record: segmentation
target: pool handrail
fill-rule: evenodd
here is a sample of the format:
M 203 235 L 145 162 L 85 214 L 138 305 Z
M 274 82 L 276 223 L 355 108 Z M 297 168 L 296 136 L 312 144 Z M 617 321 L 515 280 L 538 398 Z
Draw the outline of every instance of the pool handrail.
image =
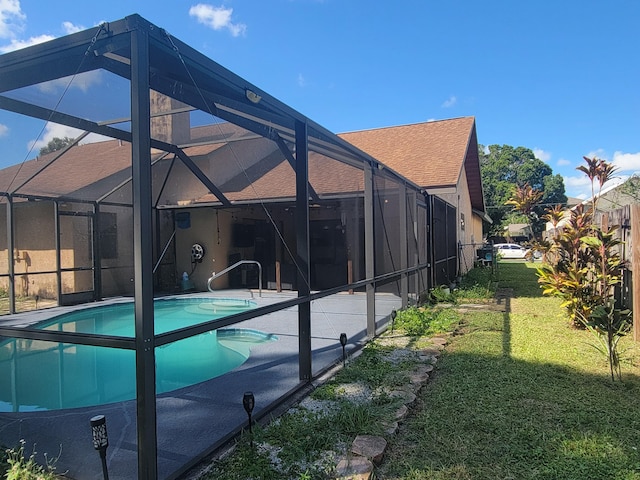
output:
M 244 264 L 254 264 L 258 265 L 259 273 L 258 281 L 259 285 L 259 297 L 261 297 L 262 285 L 262 268 L 260 262 L 253 260 L 241 260 L 219 272 L 212 272 L 212 276 L 208 279 L 207 284 L 207 288 L 210 292 L 214 292 L 214 290 L 211 286 L 211 283 L 216 279 L 227 273 L 237 267 Z

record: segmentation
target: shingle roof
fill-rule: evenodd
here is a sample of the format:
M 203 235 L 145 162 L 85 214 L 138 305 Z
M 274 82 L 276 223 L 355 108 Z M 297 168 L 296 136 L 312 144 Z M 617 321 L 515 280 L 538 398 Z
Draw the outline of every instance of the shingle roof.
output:
M 426 188 L 456 186 L 464 167 L 466 172 L 473 208 L 484 211 L 474 117 L 463 117 L 454 119 L 428 122 L 360 131 L 343 133 L 339 136 L 415 183 Z
M 340 136 L 415 183 L 427 188 L 454 186 L 458 183 L 462 168 L 466 168 L 473 209 L 484 211 L 478 161 L 474 118 L 464 118 L 346 133 Z M 295 176 L 293 170 L 276 147 L 268 140 L 249 135 L 240 128 L 226 124 L 192 128 L 192 136 L 196 141 L 214 142 L 185 147 L 184 151 L 207 173 L 231 201 L 246 201 L 258 198 L 273 199 L 295 198 Z M 130 176 L 131 150 L 128 144 L 114 140 L 75 146 L 28 182 L 20 191 L 26 194 L 50 196 L 71 195 L 75 198 L 92 200 L 114 189 Z M 319 195 L 336 195 L 360 191 L 364 188 L 362 175 L 357 169 L 314 152 L 309 153 L 309 181 Z M 54 153 L 2 170 L 0 177 L 0 191 L 11 191 L 51 162 L 58 155 Z M 199 201 L 215 201 L 215 196 L 200 189 L 205 186 L 190 182 L 183 175 L 181 192 L 169 197 L 182 196 Z M 238 165 L 229 160 L 229 155 L 237 159 Z M 156 158 L 162 153 L 155 151 L 152 157 Z M 170 161 L 171 155 L 164 160 L 164 164 Z M 234 152 L 224 154 L 230 147 Z M 241 175 L 239 168 L 246 170 Z

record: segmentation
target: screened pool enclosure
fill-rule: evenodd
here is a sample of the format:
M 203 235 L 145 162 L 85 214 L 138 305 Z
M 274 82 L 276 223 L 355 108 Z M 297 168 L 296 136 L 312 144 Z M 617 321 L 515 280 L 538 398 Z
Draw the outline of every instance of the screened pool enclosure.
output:
M 113 297 L 132 297 L 135 304 L 135 336 L 115 336 L 39 329 L 0 322 L 0 335 L 21 342 L 40 342 L 41 347 L 82 345 L 134 350 L 136 379 L 135 450 L 138 479 L 170 478 L 207 452 L 214 441 L 177 461 L 178 467 L 158 464 L 158 445 L 177 432 L 164 432 L 157 404 L 155 373 L 156 349 L 188 337 L 296 308 L 297 321 L 291 334 L 297 338 L 297 385 L 308 383 L 318 372 L 312 367 L 312 309 L 325 298 L 337 294 L 362 298 L 363 330 L 372 338 L 393 309 L 414 301 L 437 281 L 431 268 L 433 245 L 430 228 L 433 199 L 417 186 L 358 149 L 137 15 L 0 56 L 0 105 L 5 123 L 32 130 L 35 140 L 53 123 L 78 130 L 60 149 L 40 154 L 38 147 L 0 172 L 0 290 L 4 291 L 0 311 L 7 317 L 57 306 L 80 305 Z M 241 313 L 158 334 L 154 332 L 154 296 L 208 291 L 208 284 L 216 293 L 229 289 L 258 296 L 258 286 L 274 294 L 272 302 Z M 456 276 L 455 228 L 438 231 L 439 271 Z M 447 206 L 439 205 L 441 220 L 447 222 Z M 239 264 L 227 273 L 212 280 L 214 273 Z

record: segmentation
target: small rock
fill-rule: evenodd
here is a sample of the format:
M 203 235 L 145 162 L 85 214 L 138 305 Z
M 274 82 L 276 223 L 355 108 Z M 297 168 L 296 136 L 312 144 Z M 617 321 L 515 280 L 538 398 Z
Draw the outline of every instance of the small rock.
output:
M 373 464 L 366 458 L 359 456 L 355 457 L 350 457 L 341 459 L 338 464 L 335 471 L 334 478 L 341 480 L 370 480 L 373 470 Z
M 401 420 L 406 417 L 407 413 L 408 413 L 408 409 L 406 405 L 403 405 L 396 411 L 394 416 L 396 420 Z
M 379 465 L 381 462 L 387 446 L 387 443 L 385 439 L 381 437 L 368 435 L 358 435 L 353 441 L 351 450 L 354 454 L 363 456 L 371 460 L 374 464 Z

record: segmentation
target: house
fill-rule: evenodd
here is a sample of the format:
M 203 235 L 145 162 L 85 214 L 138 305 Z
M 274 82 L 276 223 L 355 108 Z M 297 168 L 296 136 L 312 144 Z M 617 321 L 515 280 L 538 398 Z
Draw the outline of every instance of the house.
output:
M 434 249 L 447 249 L 436 257 L 441 260 L 456 257 L 458 272 L 463 274 L 473 267 L 477 249 L 482 245 L 482 222 L 491 220 L 486 214 L 481 180 L 476 129 L 474 116 L 353 132 L 340 134 L 341 137 L 378 159 L 385 165 L 421 186 L 427 193 L 453 207 L 455 217 L 453 230 L 439 229 L 438 225 L 448 224 L 443 214 L 434 220 Z M 436 264 L 436 272 L 441 274 L 441 268 Z M 434 215 L 443 209 L 436 206 Z M 445 283 L 442 277 L 436 283 Z
M 152 124 L 153 137 L 184 142 L 183 152 L 203 171 L 215 171 L 217 183 L 230 201 L 244 206 L 221 208 L 215 195 L 185 167 L 177 165 L 174 158 L 159 150 L 153 153 L 153 170 L 158 177 L 166 176 L 156 197 L 158 234 L 156 287 L 162 291 L 174 292 L 186 272 L 196 289 L 203 290 L 210 275 L 242 260 L 256 260 L 263 265 L 263 284 L 270 289 L 296 289 L 294 256 L 283 247 L 294 238 L 292 219 L 295 190 L 292 167 L 273 143 L 230 123 L 190 127 L 188 116 Z M 15 203 L 15 235 L 17 239 L 14 255 L 18 295 L 60 298 L 62 304 L 91 299 L 98 285 L 102 296 L 132 295 L 132 252 L 129 241 L 132 216 L 129 206 L 131 198 L 130 172 L 131 148 L 119 139 L 78 145 L 2 170 L 0 191 L 7 192 L 17 189 L 31 201 Z M 385 168 L 392 169 L 419 185 L 431 197 L 432 223 L 434 273 L 422 286 L 445 283 L 472 267 L 475 249 L 481 243 L 483 202 L 479 171 L 474 118 L 464 118 L 342 134 L 343 138 L 381 161 Z M 362 174 L 345 164 L 334 162 L 328 171 L 326 157 L 311 153 L 309 175 L 316 194 L 332 200 L 321 207 L 312 208 L 310 222 L 312 274 L 312 289 L 322 289 L 350 283 L 365 276 L 361 227 L 354 192 L 363 192 Z M 249 264 L 212 283 L 215 288 L 257 286 L 257 272 Z M 56 276 L 39 273 L 56 271 L 54 239 L 31 231 L 43 228 L 59 232 L 61 277 L 61 284 L 56 286 Z M 378 263 L 381 271 L 392 271 L 399 261 L 399 253 L 384 248 Z M 268 226 L 259 202 L 269 202 L 269 216 L 283 227 L 280 236 Z M 378 241 L 397 244 L 398 228 L 390 228 Z M 393 212 L 397 207 L 397 194 L 388 191 L 385 206 Z M 100 251 L 100 275 L 91 274 L 93 255 Z M 160 95 L 151 96 L 155 108 L 175 109 L 178 105 L 164 105 Z M 89 203 L 82 206 L 75 201 L 47 202 L 47 197 L 71 198 Z M 242 168 L 228 164 L 229 151 L 243 162 Z M 89 207 L 96 197 L 102 199 L 98 216 Z M 196 259 L 191 256 L 193 245 L 201 246 L 203 255 Z M 7 271 L 7 255 L 0 255 L 0 269 Z M 6 235 L 1 235 L 0 251 L 6 250 Z M 96 246 L 89 232 L 95 230 L 99 233 Z M 4 209 L 0 211 L 0 225 L 6 225 Z M 56 227 L 54 209 L 60 218 Z

